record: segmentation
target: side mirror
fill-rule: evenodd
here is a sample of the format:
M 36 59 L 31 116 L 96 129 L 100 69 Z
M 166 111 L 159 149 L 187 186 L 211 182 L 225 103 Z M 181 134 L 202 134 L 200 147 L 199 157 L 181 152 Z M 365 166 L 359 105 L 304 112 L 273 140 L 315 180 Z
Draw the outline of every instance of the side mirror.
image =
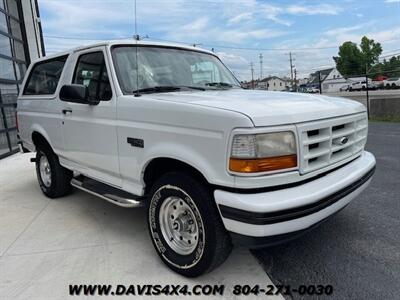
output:
M 98 101 L 94 101 L 89 99 L 88 89 L 86 86 L 78 84 L 73 84 L 69 85 L 65 85 L 61 88 L 59 96 L 60 100 L 67 102 L 79 103 L 83 104 L 96 105 L 100 102 Z

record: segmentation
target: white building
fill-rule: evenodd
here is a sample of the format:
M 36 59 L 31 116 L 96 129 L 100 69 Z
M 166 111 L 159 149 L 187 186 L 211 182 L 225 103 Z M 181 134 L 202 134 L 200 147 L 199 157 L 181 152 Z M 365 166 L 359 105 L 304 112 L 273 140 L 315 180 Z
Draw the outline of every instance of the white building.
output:
M 260 81 L 257 86 L 259 89 L 263 89 L 271 91 L 284 91 L 288 89 L 290 85 L 290 82 L 284 79 L 280 78 L 276 76 L 272 76 L 265 78 Z
M 309 84 L 316 87 L 319 87 L 319 83 L 321 80 L 321 86 L 322 92 L 337 92 L 341 89 L 340 88 L 347 84 L 347 81 L 340 73 L 336 68 L 328 68 L 330 69 L 319 70 L 314 73 L 310 74 L 310 77 Z
M 18 139 L 17 134 L 15 116 L 16 101 L 25 72 L 32 60 L 45 55 L 44 49 L 38 5 L 36 0 L 0 0 L 0 159 L 18 151 L 17 143 Z

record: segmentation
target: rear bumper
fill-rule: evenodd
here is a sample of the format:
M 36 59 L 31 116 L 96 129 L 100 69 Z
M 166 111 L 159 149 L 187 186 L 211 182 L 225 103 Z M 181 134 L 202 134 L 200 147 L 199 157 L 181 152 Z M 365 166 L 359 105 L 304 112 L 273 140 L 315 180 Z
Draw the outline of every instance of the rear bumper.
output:
M 294 187 L 260 193 L 236 193 L 220 190 L 215 190 L 214 195 L 224 224 L 227 230 L 235 234 L 251 237 L 267 237 L 290 234 L 303 231 L 320 222 L 343 208 L 367 187 L 375 170 L 375 157 L 370 153 L 364 152 L 360 157 L 348 164 L 319 178 Z

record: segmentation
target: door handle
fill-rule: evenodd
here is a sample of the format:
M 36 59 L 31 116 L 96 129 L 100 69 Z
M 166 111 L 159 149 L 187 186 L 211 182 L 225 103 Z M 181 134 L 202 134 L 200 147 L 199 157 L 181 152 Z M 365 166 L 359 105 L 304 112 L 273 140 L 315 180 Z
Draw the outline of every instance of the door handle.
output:
M 67 113 L 72 113 L 72 109 L 63 109 L 62 112 L 65 116 Z

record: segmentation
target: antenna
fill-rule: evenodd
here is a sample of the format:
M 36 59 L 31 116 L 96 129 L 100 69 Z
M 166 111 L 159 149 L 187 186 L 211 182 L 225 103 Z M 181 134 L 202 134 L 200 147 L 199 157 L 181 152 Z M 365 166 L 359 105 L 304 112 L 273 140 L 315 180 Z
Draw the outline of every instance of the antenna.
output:
M 137 30 L 137 0 L 134 0 L 134 30 L 135 36 L 134 34 L 135 39 L 139 40 L 139 38 Z
M 136 59 L 136 88 L 135 97 L 139 97 L 141 96 L 139 92 L 139 71 L 138 52 L 138 46 L 139 36 L 137 32 L 137 0 L 134 0 L 134 27 L 135 33 L 134 37 L 136 41 L 135 53 Z

